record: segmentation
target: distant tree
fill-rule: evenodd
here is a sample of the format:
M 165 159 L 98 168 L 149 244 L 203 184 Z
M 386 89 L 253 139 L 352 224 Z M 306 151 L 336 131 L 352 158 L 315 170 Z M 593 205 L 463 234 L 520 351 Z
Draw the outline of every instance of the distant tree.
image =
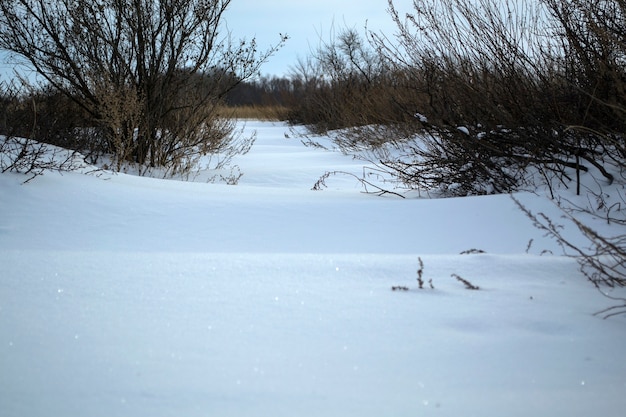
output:
M 241 83 L 228 93 L 226 100 L 227 104 L 233 106 L 271 106 L 275 105 L 284 106 L 292 106 L 295 100 L 294 93 L 294 87 L 292 79 L 286 77 L 270 76 L 263 76 L 246 82 Z
M 319 132 L 321 131 L 374 124 L 388 123 L 397 119 L 396 108 L 390 89 L 394 75 L 386 64 L 386 60 L 354 28 L 341 28 L 337 31 L 333 30 L 329 41 L 320 41 L 320 45 L 313 51 L 308 59 L 301 59 L 293 69 L 291 74 L 294 84 L 294 93 L 299 94 L 303 97 L 292 106 L 290 117 L 291 122 L 302 123 Z
M 226 93 L 239 83 L 255 75 L 259 68 L 286 39 L 281 34 L 281 41 L 264 52 L 258 52 L 255 40 L 233 42 L 229 35 L 220 33 L 224 14 L 231 0 L 3 0 L 0 4 L 0 48 L 11 53 L 13 57 L 26 62 L 55 90 L 66 96 L 80 108 L 98 129 L 103 150 L 110 152 L 120 160 L 130 160 L 146 166 L 159 166 L 175 171 L 185 170 L 192 155 L 216 152 L 231 146 L 233 125 L 218 117 L 218 106 Z

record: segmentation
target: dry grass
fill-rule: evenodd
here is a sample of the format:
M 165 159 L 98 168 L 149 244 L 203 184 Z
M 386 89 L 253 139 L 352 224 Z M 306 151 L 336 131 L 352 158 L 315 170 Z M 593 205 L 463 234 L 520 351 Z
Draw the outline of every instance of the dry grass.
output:
M 252 106 L 247 105 L 245 106 L 226 106 L 220 109 L 220 113 L 228 118 L 239 119 L 271 120 L 286 120 L 289 109 L 288 107 L 275 105 L 259 106 L 256 105 Z

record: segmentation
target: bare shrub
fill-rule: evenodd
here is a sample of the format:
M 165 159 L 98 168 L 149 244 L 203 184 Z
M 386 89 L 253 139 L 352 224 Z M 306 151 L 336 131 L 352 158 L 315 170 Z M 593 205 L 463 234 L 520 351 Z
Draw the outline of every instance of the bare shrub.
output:
M 624 232 L 626 207 L 624 203 L 626 79 L 624 64 L 626 53 L 626 1 L 556 0 L 512 2 L 447 0 L 442 2 L 422 2 L 412 15 L 401 17 L 390 2 L 390 10 L 399 30 L 401 45 L 395 48 L 380 37 L 376 40 L 419 87 L 422 98 L 415 101 L 416 120 L 427 132 L 423 142 L 412 146 L 398 158 L 382 163 L 394 170 L 402 182 L 427 187 L 437 187 L 453 194 L 464 195 L 477 192 L 476 185 L 498 192 L 513 191 L 523 184 L 526 172 L 542 173 L 555 201 L 571 224 L 588 240 L 588 246 L 570 241 L 556 222 L 543 214 L 537 215 L 522 207 L 540 229 L 552 236 L 577 257 L 582 271 L 599 290 L 622 303 L 601 312 L 607 316 L 626 312 L 626 299 L 610 295 L 606 289 L 626 286 L 626 256 Z M 568 187 L 574 182 L 577 195 L 586 195 L 590 204 L 582 206 L 567 199 L 551 188 L 556 180 Z M 598 232 L 587 221 L 592 218 L 602 218 L 613 227 L 608 236 Z M 611 196 L 602 189 L 611 184 Z
M 335 42 L 323 44 L 310 60 L 300 65 L 302 77 L 310 87 L 303 106 L 310 118 L 296 117 L 291 120 L 313 125 L 313 130 L 322 131 L 350 126 L 335 136 L 337 144 L 347 153 L 357 149 L 370 148 L 369 161 L 397 178 L 400 186 L 448 195 L 504 193 L 532 186 L 528 173 L 540 172 L 548 183 L 555 181 L 570 182 L 571 167 L 579 175 L 593 165 L 611 182 L 613 176 L 605 167 L 604 141 L 588 131 L 570 129 L 572 125 L 594 126 L 583 121 L 599 120 L 603 110 L 588 86 L 595 82 L 586 75 L 570 70 L 578 59 L 572 56 L 567 39 L 570 30 L 551 13 L 551 8 L 564 3 L 538 0 L 518 1 L 426 0 L 415 5 L 412 13 L 402 16 L 389 0 L 389 10 L 398 30 L 392 39 L 377 33 L 369 33 L 369 44 L 363 43 L 355 33 L 348 31 L 340 33 Z M 623 74 L 613 74 L 607 79 L 618 80 Z
M 386 124 L 396 119 L 398 115 L 389 86 L 393 81 L 394 77 L 382 56 L 353 28 L 343 28 L 338 31 L 332 30 L 328 41 L 321 40 L 319 45 L 307 59 L 300 59 L 292 72 L 292 78 L 298 87 L 300 99 L 292 104 L 288 117 L 291 122 L 308 125 L 313 131 L 320 132 L 347 127 L 363 126 L 373 124 Z
M 575 253 L 586 276 L 599 288 L 623 287 L 625 275 L 624 228 L 626 204 L 623 191 L 626 154 L 626 1 L 554 0 L 501 1 L 495 0 L 425 0 L 413 3 L 412 12 L 402 15 L 389 0 L 389 12 L 398 29 L 392 39 L 377 33 L 369 33 L 370 46 L 391 78 L 383 82 L 386 102 L 395 111 L 377 123 L 375 118 L 366 119 L 372 126 L 344 116 L 342 105 L 335 102 L 346 98 L 338 83 L 322 83 L 314 92 L 324 92 L 313 107 L 322 111 L 321 128 L 355 126 L 337 132 L 335 141 L 344 152 L 358 155 L 395 178 L 399 186 L 432 194 L 457 196 L 510 192 L 525 188 L 547 187 L 564 214 L 587 238 L 590 248 L 582 248 L 566 239 L 551 219 L 528 213 L 537 225 Z M 344 50 L 336 47 L 317 55 L 317 61 L 333 68 L 347 68 Z M 581 207 L 561 197 L 557 185 L 567 188 L 576 185 L 576 195 L 586 195 L 594 204 Z M 610 235 L 601 235 L 580 217 L 604 217 L 615 229 Z M 609 315 L 626 311 L 626 300 L 608 311 Z M 610 185 L 619 197 L 609 198 L 602 188 Z M 365 108 L 375 108 L 366 100 L 361 100 Z M 314 71 L 311 80 L 319 81 Z
M 185 171 L 196 154 L 208 154 L 229 146 L 233 126 L 219 119 L 217 111 L 227 92 L 239 83 L 255 75 L 262 64 L 287 38 L 282 36 L 279 44 L 259 53 L 255 40 L 235 42 L 223 30 L 222 18 L 231 0 L 142 0 L 129 3 L 110 0 L 83 2 L 64 0 L 53 2 L 17 0 L 0 3 L 0 47 L 26 61 L 53 90 L 68 98 L 87 116 L 81 134 L 87 129 L 98 129 L 96 150 L 101 146 L 113 154 L 117 161 L 128 161 L 150 168 L 162 167 L 174 173 Z
M 44 113 L 39 113 L 37 96 L 24 90 L 24 86 L 18 83 L 1 81 L 0 89 L 0 173 L 13 172 L 26 175 L 26 183 L 47 171 L 71 171 L 86 167 L 82 155 L 36 140 L 37 135 L 41 133 L 41 129 L 38 124 L 39 120 L 49 121 L 45 112 L 46 106 L 44 105 Z M 47 131 L 53 131 L 52 127 L 48 126 Z M 64 129 L 56 128 L 56 133 Z
M 563 52 L 560 56 L 563 61 L 562 81 L 574 87 L 581 107 L 576 118 L 567 121 L 567 130 L 573 133 L 578 141 L 584 144 L 575 156 L 576 164 L 589 163 L 590 167 L 587 177 L 591 175 L 599 176 L 605 181 L 581 181 L 581 170 L 576 169 L 576 194 L 585 195 L 588 203 L 584 205 L 558 195 L 555 200 L 568 224 L 574 226 L 587 239 L 587 244 L 580 245 L 568 238 L 558 223 L 541 213 L 536 214 L 517 203 L 535 223 L 538 227 L 556 239 L 562 246 L 576 257 L 585 276 L 605 295 L 618 303 L 598 313 L 606 318 L 619 314 L 626 314 L 626 297 L 611 295 L 619 288 L 626 287 L 626 198 L 625 192 L 626 176 L 626 144 L 624 137 L 626 130 L 626 71 L 623 66 L 626 55 L 626 2 L 622 0 L 597 2 L 588 0 L 574 0 L 562 1 L 544 0 L 551 15 L 558 24 L 556 34 Z M 611 226 L 610 232 L 600 233 L 593 225 L 594 220 L 600 220 Z M 611 192 L 605 192 L 607 184 L 611 184 Z
M 437 190 L 445 195 L 462 195 L 509 192 L 525 185 L 528 166 L 540 166 L 548 175 L 562 176 L 564 166 L 572 164 L 568 158 L 578 150 L 571 143 L 572 134 L 554 121 L 558 110 L 570 108 L 554 98 L 561 93 L 559 83 L 553 84 L 554 70 L 542 52 L 545 48 L 539 21 L 542 13 L 535 2 L 515 2 L 447 0 L 425 2 L 402 18 L 390 0 L 390 12 L 398 29 L 398 44 L 381 35 L 373 35 L 373 42 L 403 76 L 401 88 L 413 93 L 404 95 L 399 105 L 415 117 L 401 127 L 401 135 L 409 138 L 412 131 L 415 138 L 402 145 L 394 158 L 381 161 L 407 187 Z
M 28 178 L 23 182 L 28 182 L 37 177 L 51 171 L 65 172 L 74 171 L 86 167 L 81 154 L 29 139 L 12 136 L 0 136 L 0 173 L 13 172 L 25 175 Z
M 599 194 L 595 207 L 583 207 L 577 206 L 564 199 L 560 199 L 555 202 L 563 213 L 563 217 L 559 222 L 543 213 L 534 213 L 519 201 L 514 199 L 519 208 L 532 220 L 535 226 L 557 241 L 563 248 L 566 253 L 576 258 L 580 266 L 580 270 L 597 289 L 605 296 L 619 303 L 597 313 L 607 318 L 619 314 L 626 314 L 626 297 L 610 295 L 613 290 L 626 287 L 626 235 L 623 230 L 626 225 L 626 213 L 624 187 L 611 205 L 606 204 L 608 196 Z M 608 235 L 602 234 L 589 225 L 589 218 L 601 218 L 614 228 L 614 233 Z M 574 240 L 565 233 L 563 221 L 579 230 L 588 243 L 581 244 Z M 585 217 L 585 221 L 579 219 Z

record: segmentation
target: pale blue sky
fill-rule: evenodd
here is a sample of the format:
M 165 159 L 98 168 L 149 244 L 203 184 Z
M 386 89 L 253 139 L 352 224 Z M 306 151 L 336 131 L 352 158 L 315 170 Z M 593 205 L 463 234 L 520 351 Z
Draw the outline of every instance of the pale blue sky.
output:
M 251 37 L 256 36 L 259 46 L 263 48 L 277 41 L 280 33 L 287 33 L 290 37 L 285 46 L 261 69 L 262 74 L 283 75 L 289 72 L 289 67 L 294 65 L 299 57 L 306 57 L 311 49 L 318 45 L 321 37 L 328 41 L 333 24 L 336 29 L 348 26 L 363 33 L 366 22 L 369 30 L 382 31 L 390 37 L 396 29 L 387 11 L 388 5 L 387 0 L 307 0 L 303 1 L 285 0 L 233 0 L 226 14 L 226 21 L 234 37 Z M 397 10 L 404 12 L 411 10 L 413 0 L 394 0 Z
M 296 64 L 298 57 L 304 58 L 320 43 L 320 36 L 327 41 L 333 26 L 338 29 L 348 26 L 363 33 L 366 23 L 370 30 L 381 31 L 391 36 L 396 28 L 387 12 L 388 5 L 387 0 L 307 0 L 303 1 L 291 0 L 233 0 L 224 17 L 233 38 L 249 38 L 256 37 L 259 47 L 263 50 L 279 41 L 279 33 L 288 34 L 290 38 L 284 47 L 261 68 L 262 75 L 288 75 L 291 66 Z M 395 0 L 396 7 L 402 12 L 411 11 L 412 0 Z M 3 79 L 13 69 L 0 58 L 0 73 Z

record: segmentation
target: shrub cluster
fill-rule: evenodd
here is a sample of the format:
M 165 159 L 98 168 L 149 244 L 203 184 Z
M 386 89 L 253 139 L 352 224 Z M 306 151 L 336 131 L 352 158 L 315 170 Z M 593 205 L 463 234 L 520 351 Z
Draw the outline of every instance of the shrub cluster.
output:
M 282 36 L 278 44 L 263 52 L 258 51 L 255 40 L 235 42 L 222 34 L 222 18 L 231 0 L 140 0 L 129 3 L 109 0 L 76 1 L 64 0 L 53 2 L 17 0 L 0 2 L 0 48 L 28 63 L 44 82 L 42 90 L 23 98 L 23 103 L 36 102 L 38 106 L 26 109 L 20 120 L 30 112 L 37 125 L 36 132 L 29 123 L 15 133 L 42 138 L 70 148 L 109 154 L 117 168 L 129 161 L 141 167 L 162 169 L 173 175 L 187 172 L 199 156 L 226 151 L 231 153 L 248 148 L 233 131 L 234 123 L 219 116 L 226 94 L 241 82 L 254 76 L 259 68 L 287 38 Z
M 598 2 L 587 0 L 545 0 L 511 1 L 425 0 L 410 14 L 401 16 L 390 0 L 389 9 L 398 29 L 394 39 L 370 32 L 366 42 L 352 29 L 344 30 L 330 42 L 322 44 L 308 60 L 300 63 L 297 76 L 306 89 L 305 99 L 292 110 L 291 121 L 312 125 L 315 131 L 373 125 L 365 129 L 350 129 L 337 136 L 339 144 L 348 148 L 357 144 L 371 147 L 390 143 L 398 148 L 396 152 L 373 155 L 373 159 L 409 188 L 434 189 L 453 195 L 509 192 L 524 184 L 530 166 L 547 176 L 569 180 L 569 172 L 580 172 L 595 166 L 609 182 L 614 178 L 606 164 L 611 160 L 624 158 L 626 147 L 614 134 L 624 132 L 625 87 L 624 1 Z
M 341 31 L 328 42 L 324 42 L 306 59 L 299 60 L 292 72 L 292 78 L 298 85 L 300 99 L 293 102 L 289 118 L 293 122 L 307 125 L 317 132 L 342 128 L 362 126 L 370 124 L 387 124 L 397 119 L 400 110 L 395 104 L 397 97 L 389 93 L 390 86 L 396 83 L 398 77 L 388 65 L 384 57 L 372 50 L 355 29 L 346 29 Z
M 368 151 L 369 161 L 392 176 L 404 187 L 455 196 L 511 192 L 526 186 L 541 173 L 544 185 L 575 185 L 577 193 L 589 195 L 590 206 L 574 205 L 549 188 L 565 215 L 589 239 L 588 249 L 569 242 L 553 219 L 525 210 L 537 225 L 577 255 L 583 272 L 599 288 L 626 286 L 625 235 L 618 228 L 611 236 L 603 236 L 578 219 L 581 214 L 598 217 L 617 227 L 626 225 L 626 195 L 624 191 L 626 158 L 626 1 L 566 0 L 423 0 L 415 3 L 412 12 L 402 15 L 389 0 L 389 10 L 398 30 L 393 39 L 377 33 L 366 33 L 366 42 L 349 29 L 323 45 L 300 67 L 300 78 L 307 87 L 306 100 L 293 109 L 292 121 L 311 124 L 314 131 L 344 128 L 332 135 L 345 153 Z M 589 170 L 600 174 L 594 189 L 583 189 L 581 174 Z M 618 298 L 622 303 L 607 310 L 608 315 L 626 311 L 626 300 Z M 613 184 L 614 196 L 603 192 L 604 185 Z
M 61 97 L 52 93 L 41 91 L 28 93 L 23 84 L 17 81 L 8 81 L 0 80 L 0 173 L 9 172 L 17 172 L 27 176 L 27 182 L 47 171 L 64 171 L 84 168 L 84 161 L 74 152 L 67 150 L 77 148 L 77 143 L 68 143 L 68 138 L 77 138 L 72 133 L 76 121 L 80 119 L 80 113 Z M 68 111 L 67 117 L 59 117 L 59 111 Z M 48 146 L 54 143 L 61 146 Z

